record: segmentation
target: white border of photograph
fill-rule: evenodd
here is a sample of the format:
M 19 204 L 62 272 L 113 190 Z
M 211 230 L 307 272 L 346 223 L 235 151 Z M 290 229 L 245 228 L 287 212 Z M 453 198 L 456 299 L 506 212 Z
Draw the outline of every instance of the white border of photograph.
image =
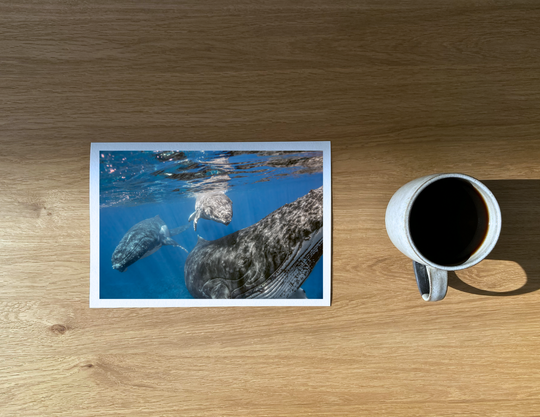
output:
M 331 306 L 331 239 L 332 235 L 331 202 L 331 143 L 327 141 L 314 141 L 312 142 L 194 142 L 118 143 L 92 143 L 90 159 L 90 230 L 91 234 L 90 261 L 90 308 L 111 308 L 168 307 L 227 307 L 250 306 Z M 100 152 L 105 151 L 169 151 L 172 150 L 195 151 L 323 151 L 323 299 L 165 299 L 100 299 L 100 281 L 99 277 L 100 245 L 99 227 L 100 217 Z

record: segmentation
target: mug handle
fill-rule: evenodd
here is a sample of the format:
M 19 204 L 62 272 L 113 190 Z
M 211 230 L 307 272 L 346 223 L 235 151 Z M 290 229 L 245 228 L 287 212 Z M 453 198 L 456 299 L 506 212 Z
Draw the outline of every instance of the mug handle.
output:
M 413 261 L 413 267 L 418 287 L 422 296 L 425 301 L 437 301 L 442 300 L 445 296 L 447 291 L 448 271 L 438 269 Z

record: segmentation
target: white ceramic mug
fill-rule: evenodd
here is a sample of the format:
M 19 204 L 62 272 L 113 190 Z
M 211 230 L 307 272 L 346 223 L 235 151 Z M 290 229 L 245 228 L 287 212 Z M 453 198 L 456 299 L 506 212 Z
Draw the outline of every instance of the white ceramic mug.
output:
M 494 247 L 499 237 L 501 228 L 501 214 L 499 206 L 494 196 L 488 188 L 475 178 L 463 174 L 453 173 L 444 173 L 425 176 L 411 181 L 400 188 L 392 197 L 387 207 L 385 220 L 387 232 L 393 244 L 404 254 L 413 260 L 413 266 L 418 286 L 423 299 L 427 301 L 438 301 L 445 297 L 447 290 L 447 279 L 448 271 L 455 271 L 470 267 L 478 263 L 486 257 Z M 423 201 L 429 195 L 425 188 L 441 180 L 449 178 L 463 180 L 474 188 L 484 202 L 487 213 L 487 221 L 485 235 L 477 248 L 464 260 L 458 264 L 446 265 L 436 263 L 429 259 L 419 250 L 412 237 L 410 224 L 411 216 L 411 211 L 417 198 L 424 192 Z M 440 239 L 445 239 L 445 236 L 433 236 L 434 241 Z M 437 205 L 434 200 L 432 210 L 436 210 Z

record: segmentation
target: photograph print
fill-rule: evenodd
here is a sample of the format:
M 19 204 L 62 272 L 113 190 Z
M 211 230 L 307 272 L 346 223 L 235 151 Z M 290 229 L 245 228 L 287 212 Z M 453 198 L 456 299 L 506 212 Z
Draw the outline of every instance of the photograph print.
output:
M 330 242 L 331 235 L 330 142 L 253 142 L 249 143 L 92 143 L 90 174 L 91 262 L 90 307 L 96 307 L 287 306 L 330 306 Z

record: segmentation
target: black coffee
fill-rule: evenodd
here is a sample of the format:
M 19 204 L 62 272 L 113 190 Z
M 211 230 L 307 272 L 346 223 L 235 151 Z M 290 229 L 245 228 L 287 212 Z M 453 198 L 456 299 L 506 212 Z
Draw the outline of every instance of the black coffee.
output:
M 445 178 L 432 183 L 423 190 L 413 203 L 410 215 L 409 226 L 412 239 L 414 244 L 423 256 L 434 263 L 445 266 L 454 266 L 464 263 L 482 244 L 487 233 L 489 217 L 485 202 L 477 190 L 465 180 L 454 178 Z

